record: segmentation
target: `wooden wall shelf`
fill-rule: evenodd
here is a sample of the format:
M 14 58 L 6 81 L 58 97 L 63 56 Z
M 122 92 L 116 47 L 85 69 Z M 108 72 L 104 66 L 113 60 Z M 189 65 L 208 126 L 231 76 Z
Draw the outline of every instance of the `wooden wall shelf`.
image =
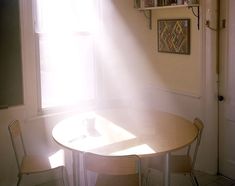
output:
M 187 8 L 191 9 L 195 17 L 197 17 L 197 21 L 198 31 L 200 28 L 200 23 L 199 25 L 200 17 L 200 5 L 198 4 L 185 4 L 183 5 L 175 5 L 163 6 L 147 7 L 140 8 L 136 8 L 136 10 L 143 11 L 144 11 L 144 13 L 149 22 L 149 29 L 152 29 L 152 10 L 159 10 L 168 9 L 183 8 Z M 195 13 L 194 8 L 198 9 L 197 10 L 197 13 Z
M 185 8 L 198 7 L 201 5 L 197 4 L 187 4 L 185 5 L 176 5 L 162 6 L 149 7 L 137 8 L 137 10 L 158 10 L 163 9 L 178 8 Z

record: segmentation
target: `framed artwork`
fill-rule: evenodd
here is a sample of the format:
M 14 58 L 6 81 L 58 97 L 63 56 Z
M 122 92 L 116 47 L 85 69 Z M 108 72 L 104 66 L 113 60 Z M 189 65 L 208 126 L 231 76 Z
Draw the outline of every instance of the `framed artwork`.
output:
M 158 20 L 157 27 L 158 25 L 157 31 L 158 29 L 158 52 L 172 53 L 189 55 L 190 53 L 190 19 L 160 19 L 162 20 Z

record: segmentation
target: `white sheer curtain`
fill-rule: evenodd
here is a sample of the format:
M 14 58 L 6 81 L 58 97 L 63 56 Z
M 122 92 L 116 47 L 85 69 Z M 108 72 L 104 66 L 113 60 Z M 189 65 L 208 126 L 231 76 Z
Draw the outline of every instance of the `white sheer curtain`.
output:
M 94 54 L 94 33 L 96 32 L 98 20 L 97 11 L 97 1 L 91 0 L 35 0 L 35 17 L 36 19 L 35 30 L 38 46 L 39 72 L 41 100 L 41 109 L 74 105 L 82 102 L 94 99 L 95 95 Z

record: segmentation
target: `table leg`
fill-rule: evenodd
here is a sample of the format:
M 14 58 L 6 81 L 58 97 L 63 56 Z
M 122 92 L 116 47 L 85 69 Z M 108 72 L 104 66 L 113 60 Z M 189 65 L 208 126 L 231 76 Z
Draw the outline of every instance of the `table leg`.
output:
M 148 185 L 149 178 L 149 174 L 148 170 L 149 172 L 150 163 L 149 158 L 141 158 L 141 174 L 142 172 L 141 176 L 142 184 L 144 186 L 148 186 L 149 184 Z
M 73 182 L 74 186 L 78 186 L 80 185 L 79 181 L 80 183 L 80 165 L 79 160 L 80 162 L 80 157 L 79 152 L 72 151 L 72 156 L 73 162 L 72 160 L 73 166 Z
M 170 152 L 168 152 L 167 154 L 166 152 L 165 159 L 165 164 L 164 175 L 163 173 L 164 179 L 163 178 L 164 181 L 164 186 L 170 186 L 170 182 L 171 178 L 170 173 Z

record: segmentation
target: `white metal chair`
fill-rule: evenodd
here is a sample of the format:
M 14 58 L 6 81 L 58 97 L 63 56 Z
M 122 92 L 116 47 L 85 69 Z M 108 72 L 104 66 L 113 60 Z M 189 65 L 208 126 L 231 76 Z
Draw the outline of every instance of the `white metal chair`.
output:
M 23 176 L 26 175 L 35 174 L 49 171 L 57 169 L 61 169 L 61 173 L 64 185 L 68 185 L 68 178 L 66 170 L 64 166 L 64 161 L 60 155 L 60 158 L 56 157 L 56 161 L 53 161 L 47 157 L 36 155 L 28 155 L 26 152 L 25 148 L 21 131 L 20 123 L 18 120 L 14 120 L 8 127 L 11 139 L 12 144 L 14 151 L 17 163 L 18 169 L 18 177 L 17 186 L 19 186 L 21 182 Z
M 196 160 L 198 149 L 201 141 L 201 137 L 204 126 L 202 121 L 200 119 L 196 118 L 195 118 L 193 123 L 196 127 L 198 129 L 198 133 L 196 138 L 195 141 L 195 146 L 194 150 L 191 154 L 192 149 L 192 147 L 191 149 L 192 144 L 188 145 L 186 154 L 180 155 L 171 155 L 171 172 L 174 173 L 188 174 L 190 175 L 192 184 L 197 186 L 199 185 L 195 175 L 194 172 L 194 168 Z M 150 161 L 150 170 L 153 169 L 160 170 L 158 171 L 163 171 L 164 169 L 164 164 L 163 166 L 164 159 L 163 161 L 163 156 L 159 156 L 161 157 L 152 158 Z
M 141 186 L 141 178 L 140 159 L 137 155 L 121 156 L 104 156 L 98 155 L 91 153 L 85 153 L 84 156 L 84 164 L 85 182 L 85 186 L 88 186 L 88 171 L 93 172 L 98 174 L 97 177 L 95 185 L 98 186 Z

